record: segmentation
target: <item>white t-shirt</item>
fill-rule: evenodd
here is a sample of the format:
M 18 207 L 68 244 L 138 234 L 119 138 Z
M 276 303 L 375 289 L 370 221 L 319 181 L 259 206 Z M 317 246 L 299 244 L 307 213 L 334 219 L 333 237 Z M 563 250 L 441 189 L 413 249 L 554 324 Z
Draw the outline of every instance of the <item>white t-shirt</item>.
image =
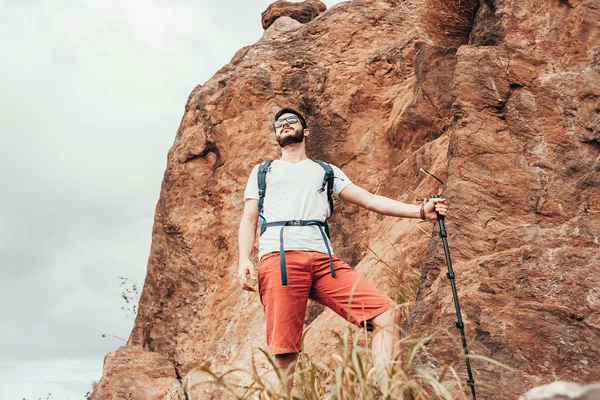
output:
M 264 208 L 263 216 L 267 222 L 298 220 L 313 220 L 324 221 L 330 215 L 330 209 L 327 197 L 327 189 L 319 193 L 326 171 L 317 163 L 309 158 L 297 163 L 293 163 L 280 160 L 274 160 L 266 174 L 266 190 L 263 204 Z M 327 250 L 318 226 L 285 226 L 284 231 L 284 250 L 298 250 L 322 252 L 327 254 Z M 259 240 L 259 260 L 264 254 L 275 251 L 280 251 L 280 226 L 268 227 Z M 334 173 L 334 181 L 333 194 L 337 196 L 345 188 L 352 183 L 344 173 L 336 166 L 330 164 Z M 258 165 L 251 172 L 244 194 L 244 199 L 259 199 L 257 179 Z M 329 241 L 330 248 L 333 254 L 333 249 Z

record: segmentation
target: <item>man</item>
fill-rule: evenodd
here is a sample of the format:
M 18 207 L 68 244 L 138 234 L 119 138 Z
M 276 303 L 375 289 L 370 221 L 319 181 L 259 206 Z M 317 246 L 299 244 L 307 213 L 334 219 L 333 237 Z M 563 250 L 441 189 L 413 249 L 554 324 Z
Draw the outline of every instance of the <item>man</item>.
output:
M 256 279 L 267 322 L 267 345 L 274 356 L 287 383 L 286 390 L 291 393 L 295 363 L 298 356 L 306 306 L 309 298 L 327 306 L 347 320 L 359 326 L 373 327 L 372 347 L 374 364 L 381 369 L 390 364 L 400 337 L 400 312 L 393 301 L 378 290 L 356 271 L 334 255 L 328 237 L 324 234 L 322 223 L 330 214 L 327 191 L 323 189 L 325 168 L 306 156 L 306 139 L 311 135 L 302 114 L 287 108 L 276 113 L 274 125 L 275 138 L 282 149 L 281 159 L 273 161 L 265 176 L 266 188 L 261 216 L 268 223 L 259 240 L 259 264 L 258 278 L 250 258 L 256 234 L 259 212 L 258 165 L 252 170 L 245 192 L 245 206 L 239 229 L 239 261 L 238 278 L 245 291 L 255 291 Z M 343 201 L 358 205 L 384 215 L 435 220 L 437 212 L 447 215 L 446 199 L 430 199 L 425 206 L 411 205 L 373 194 L 351 182 L 338 167 L 331 165 L 334 175 L 333 193 Z M 386 391 L 388 383 L 382 376 L 382 390 Z

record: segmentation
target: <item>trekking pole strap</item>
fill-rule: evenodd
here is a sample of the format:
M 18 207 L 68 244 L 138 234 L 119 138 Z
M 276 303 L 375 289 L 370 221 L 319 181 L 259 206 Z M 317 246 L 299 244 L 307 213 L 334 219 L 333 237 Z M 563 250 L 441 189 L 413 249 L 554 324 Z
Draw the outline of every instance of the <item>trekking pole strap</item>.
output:
M 283 286 L 287 286 L 287 272 L 284 245 L 284 228 L 287 226 L 317 226 L 320 232 L 329 255 L 329 260 L 332 277 L 335 277 L 335 271 L 333 265 L 332 255 L 327 236 L 325 232 L 327 229 L 327 223 L 322 221 L 314 220 L 290 220 L 292 221 L 287 221 L 265 222 L 262 226 L 263 233 L 268 227 L 280 226 L 280 267 Z

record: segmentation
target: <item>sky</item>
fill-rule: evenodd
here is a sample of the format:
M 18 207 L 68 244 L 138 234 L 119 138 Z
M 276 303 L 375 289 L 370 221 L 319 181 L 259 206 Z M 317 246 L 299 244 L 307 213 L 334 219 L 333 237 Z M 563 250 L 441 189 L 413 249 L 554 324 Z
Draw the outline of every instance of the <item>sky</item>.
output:
M 262 36 L 261 14 L 272 0 L 249 0 L 0 0 L 0 113 L 0 400 L 71 400 L 82 399 L 101 376 L 104 356 L 124 344 L 133 326 L 131 307 L 120 295 L 133 281 L 141 288 L 145 278 L 155 206 L 158 200 L 168 151 L 173 142 L 189 94 L 196 85 L 204 83 L 242 47 L 256 42 Z M 341 0 L 322 1 L 330 8 Z M 127 278 L 125 287 L 120 277 Z

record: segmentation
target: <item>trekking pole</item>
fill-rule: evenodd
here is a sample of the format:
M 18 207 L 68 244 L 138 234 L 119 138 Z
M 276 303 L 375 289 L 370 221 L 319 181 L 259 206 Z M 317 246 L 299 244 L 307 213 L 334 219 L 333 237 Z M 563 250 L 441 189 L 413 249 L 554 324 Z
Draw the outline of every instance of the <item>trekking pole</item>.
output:
M 438 224 L 440 228 L 439 235 L 442 239 L 448 271 L 446 275 L 450 281 L 452 290 L 457 319 L 456 327 L 459 329 L 463 346 L 468 376 L 467 385 L 471 387 L 471 391 L 473 399 L 476 400 L 475 385 L 471 369 L 469 356 L 464 329 L 464 324 L 462 318 L 455 281 L 455 275 L 452 266 L 448 244 L 444 220 L 444 216 L 439 214 L 436 210 Z M 444 185 L 443 182 L 432 174 L 422 168 L 421 171 L 433 177 Z M 440 198 L 440 194 L 435 194 L 433 198 Z

